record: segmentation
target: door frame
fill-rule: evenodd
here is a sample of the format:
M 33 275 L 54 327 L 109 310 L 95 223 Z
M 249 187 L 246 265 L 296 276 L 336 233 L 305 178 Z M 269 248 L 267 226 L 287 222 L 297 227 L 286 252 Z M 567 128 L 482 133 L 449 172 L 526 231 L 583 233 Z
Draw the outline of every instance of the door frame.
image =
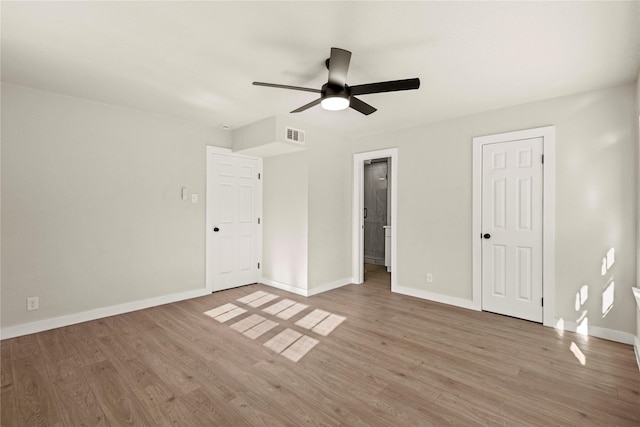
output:
M 543 225 L 542 248 L 542 291 L 544 300 L 543 309 L 543 326 L 555 327 L 554 311 L 555 301 L 555 126 L 542 127 L 477 137 L 473 137 L 473 162 L 472 166 L 473 186 L 472 261 L 473 307 L 478 310 L 482 310 L 482 241 L 480 237 L 482 230 L 482 146 L 488 144 L 541 137 L 543 141 L 543 154 L 544 158 L 542 175 L 543 183 L 542 218 Z
M 364 161 L 382 158 L 390 158 L 391 172 L 390 176 L 391 186 L 391 288 L 393 293 L 398 285 L 397 255 L 398 221 L 397 209 L 398 169 L 398 148 L 393 148 L 357 153 L 353 155 L 353 199 L 352 222 L 352 283 L 357 284 L 364 283 L 364 219 L 362 214 L 364 205 Z
M 213 266 L 212 262 L 213 244 L 213 235 L 212 230 L 214 225 L 211 217 L 213 209 L 213 205 L 214 201 L 209 197 L 209 189 L 211 185 L 212 174 L 214 166 L 210 160 L 212 154 L 218 154 L 241 158 L 256 160 L 258 161 L 258 170 L 261 175 L 263 174 L 263 159 L 259 157 L 248 156 L 234 153 L 231 149 L 211 146 L 206 146 L 206 178 L 205 195 L 206 199 L 205 216 L 205 283 L 206 292 L 213 293 Z M 257 214 L 259 218 L 263 219 L 263 176 L 258 180 L 257 191 Z M 258 259 L 262 264 L 262 252 L 263 226 L 258 227 L 257 246 L 257 255 Z

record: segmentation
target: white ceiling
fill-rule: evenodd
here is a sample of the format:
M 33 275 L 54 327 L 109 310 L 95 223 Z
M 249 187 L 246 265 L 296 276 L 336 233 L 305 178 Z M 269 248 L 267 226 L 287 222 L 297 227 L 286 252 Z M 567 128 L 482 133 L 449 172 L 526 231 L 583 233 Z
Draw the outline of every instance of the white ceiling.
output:
M 330 112 L 318 107 L 297 114 L 296 118 L 355 136 L 360 136 L 513 105 L 631 82 L 637 77 L 640 60 L 640 2 L 228 2 L 1 2 L 2 45 L 1 68 L 3 81 L 216 126 L 228 124 L 235 128 L 278 114 L 284 114 L 318 97 L 312 93 L 252 86 L 252 80 L 317 88 L 327 81 L 326 59 L 332 46 L 353 51 L 348 78 L 349 85 L 416 77 L 422 81 L 420 90 L 360 96 L 379 110 L 368 117 L 353 110 Z

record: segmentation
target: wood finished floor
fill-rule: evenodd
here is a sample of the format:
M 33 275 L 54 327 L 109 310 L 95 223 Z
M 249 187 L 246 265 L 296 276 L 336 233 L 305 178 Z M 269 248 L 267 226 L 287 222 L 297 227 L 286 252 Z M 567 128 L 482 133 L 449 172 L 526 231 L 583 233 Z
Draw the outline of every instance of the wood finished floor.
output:
M 177 303 L 2 341 L 1 346 L 1 426 L 169 426 L 292 426 L 313 425 L 336 426 L 520 425 L 537 426 L 640 426 L 640 377 L 632 346 L 582 336 L 507 317 L 452 307 L 390 293 L 388 274 L 380 267 L 367 266 L 365 285 L 351 285 L 313 297 L 299 297 L 262 285 L 252 285 Z M 253 341 L 229 327 L 244 315 L 222 324 L 202 313 L 231 302 L 258 289 L 310 305 L 308 309 Z M 315 307 L 347 317 L 327 338 L 302 330 L 320 342 L 296 364 L 262 345 L 284 328 L 298 329 L 294 323 Z M 571 350 L 574 345 L 585 357 L 583 366 Z

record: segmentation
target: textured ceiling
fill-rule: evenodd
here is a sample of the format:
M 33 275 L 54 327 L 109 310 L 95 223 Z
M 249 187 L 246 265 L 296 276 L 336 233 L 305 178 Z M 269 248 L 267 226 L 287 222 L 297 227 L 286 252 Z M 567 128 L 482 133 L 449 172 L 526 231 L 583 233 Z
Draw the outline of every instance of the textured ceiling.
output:
M 379 81 L 419 77 L 422 84 L 420 90 L 361 96 L 379 110 L 367 117 L 353 110 L 330 112 L 318 107 L 297 114 L 298 119 L 356 136 L 360 136 L 518 104 L 625 83 L 635 80 L 640 62 L 640 2 L 231 2 L 1 2 L 2 57 L 1 68 L 3 81 L 101 102 L 151 112 L 218 127 L 224 123 L 236 128 L 273 115 L 284 114 L 314 99 L 317 94 L 252 86 L 252 80 L 319 88 L 328 79 L 324 62 L 333 46 L 353 51 L 347 83 L 353 85 Z

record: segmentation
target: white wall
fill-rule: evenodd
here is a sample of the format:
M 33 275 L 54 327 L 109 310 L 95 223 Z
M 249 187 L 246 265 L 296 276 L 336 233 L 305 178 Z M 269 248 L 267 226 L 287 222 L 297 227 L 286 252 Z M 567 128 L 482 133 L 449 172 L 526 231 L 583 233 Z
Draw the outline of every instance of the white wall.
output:
M 334 283 L 351 283 L 351 246 L 352 161 L 350 147 L 346 139 L 325 132 L 322 139 L 315 141 L 308 150 L 309 158 L 309 290 L 324 288 Z
M 471 240 L 472 208 L 472 137 L 549 125 L 556 125 L 556 197 L 556 316 L 571 325 L 586 309 L 589 325 L 629 333 L 634 331 L 635 308 L 630 289 L 635 282 L 636 260 L 637 161 L 636 148 L 635 85 L 629 85 L 537 102 L 359 139 L 354 142 L 353 151 L 358 152 L 397 146 L 399 150 L 398 182 L 398 281 L 400 286 L 471 300 L 472 296 Z M 602 292 L 610 279 L 615 281 L 615 302 L 612 310 L 602 318 Z M 601 275 L 602 259 L 610 248 L 615 248 L 615 263 L 605 276 Z M 577 312 L 575 308 L 575 295 L 584 284 L 589 287 L 589 300 Z M 426 272 L 433 273 L 434 282 L 427 285 L 425 278 Z
M 304 122 L 290 115 L 277 116 L 277 135 L 284 134 L 286 126 L 305 131 L 305 151 L 298 153 L 264 158 L 264 256 L 265 267 L 263 273 L 264 278 L 292 286 L 305 295 L 351 282 L 351 227 L 350 223 L 351 207 L 351 171 L 350 146 L 345 138 Z
M 306 151 L 285 155 L 268 157 L 263 160 L 263 265 L 262 274 L 264 278 L 298 289 L 298 293 L 304 294 L 308 287 L 308 157 Z
M 2 245 L 2 328 L 8 327 L 150 298 L 204 288 L 205 167 L 206 163 L 205 144 L 230 147 L 230 136 L 225 132 L 168 118 L 2 83 L 2 163 L 1 167 Z M 200 195 L 200 203 L 192 204 L 179 198 L 182 185 Z M 39 311 L 26 312 L 26 298 L 30 296 L 39 296 Z

